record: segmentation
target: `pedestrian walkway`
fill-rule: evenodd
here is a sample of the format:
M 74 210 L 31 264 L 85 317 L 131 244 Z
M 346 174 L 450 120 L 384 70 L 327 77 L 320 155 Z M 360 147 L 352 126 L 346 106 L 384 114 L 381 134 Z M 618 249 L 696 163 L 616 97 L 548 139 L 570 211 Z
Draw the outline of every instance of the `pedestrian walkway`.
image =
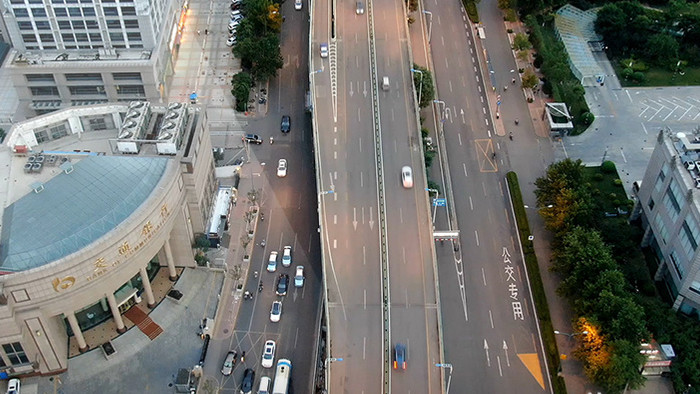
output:
M 154 340 L 159 334 L 163 333 L 163 329 L 157 324 L 138 306 L 134 306 L 127 311 L 124 316 L 133 322 L 149 339 Z

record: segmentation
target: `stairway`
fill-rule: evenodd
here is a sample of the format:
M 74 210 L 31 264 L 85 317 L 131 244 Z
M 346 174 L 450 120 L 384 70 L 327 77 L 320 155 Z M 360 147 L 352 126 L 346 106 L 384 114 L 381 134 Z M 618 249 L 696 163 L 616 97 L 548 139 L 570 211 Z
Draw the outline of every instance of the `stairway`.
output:
M 147 336 L 152 340 L 159 336 L 164 330 L 156 323 L 142 310 L 136 306 L 132 306 L 128 311 L 124 313 L 124 316 L 132 322 Z

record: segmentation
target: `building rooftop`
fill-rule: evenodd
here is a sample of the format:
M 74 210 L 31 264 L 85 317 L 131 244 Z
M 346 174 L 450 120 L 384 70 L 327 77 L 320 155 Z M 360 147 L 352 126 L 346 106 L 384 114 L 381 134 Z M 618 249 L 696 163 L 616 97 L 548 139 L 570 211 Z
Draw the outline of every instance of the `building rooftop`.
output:
M 70 63 L 72 67 L 83 64 L 87 67 L 93 67 L 102 65 L 107 66 L 111 66 L 128 61 L 147 61 L 151 59 L 152 51 L 144 49 L 87 49 L 83 50 L 63 50 L 30 51 L 20 52 L 14 49 L 8 56 L 7 66 L 11 67 L 44 66 L 53 66 Z
M 671 140 L 678 156 L 686 169 L 688 174 L 692 180 L 692 184 L 688 187 L 700 189 L 700 133 L 687 135 L 686 133 L 677 133 L 671 136 Z
M 594 24 L 597 17 L 597 9 L 583 11 L 571 5 L 565 5 L 558 10 L 555 15 L 555 26 L 559 36 L 563 43 L 569 56 L 574 73 L 580 79 L 595 77 L 604 77 L 605 74 L 602 69 L 598 64 L 592 53 L 589 43 L 600 42 L 603 38 L 595 33 Z
M 15 272 L 38 267 L 78 251 L 112 230 L 145 201 L 160 180 L 165 170 L 168 159 L 159 157 L 126 157 L 93 155 L 74 163 L 68 162 L 62 166 L 65 170 L 38 188 L 39 192 L 31 192 L 5 208 L 0 239 L 0 270 Z
M 188 104 L 178 103 L 160 107 L 146 102 L 73 107 L 13 124 L 0 150 L 0 199 L 3 208 L 0 212 L 0 274 L 21 271 L 39 267 L 78 251 L 108 233 L 128 217 L 147 200 L 162 178 L 170 162 L 186 160 L 188 148 L 199 117 Z

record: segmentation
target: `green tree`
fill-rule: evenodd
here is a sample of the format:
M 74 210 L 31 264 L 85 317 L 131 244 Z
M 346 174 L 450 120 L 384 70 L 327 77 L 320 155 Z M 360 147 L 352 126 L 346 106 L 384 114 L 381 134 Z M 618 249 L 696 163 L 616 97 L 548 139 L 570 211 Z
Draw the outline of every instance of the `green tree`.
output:
M 274 32 L 279 33 L 281 30 L 283 19 L 282 15 L 280 11 L 280 5 L 276 3 L 268 4 L 267 11 L 267 19 L 266 23 L 267 27 L 273 30 Z
M 639 347 L 638 342 L 632 342 L 624 340 L 615 340 L 610 345 L 610 359 L 596 375 L 593 380 L 603 387 L 606 393 L 622 393 L 624 389 L 634 390 L 642 387 L 646 379 L 639 371 L 644 362 L 645 356 L 639 353 Z
M 513 45 L 516 50 L 523 50 L 530 49 L 532 46 L 527 35 L 522 33 L 517 33 L 519 34 L 516 34 L 513 41 Z
M 660 66 L 668 66 L 675 65 L 677 61 L 679 53 L 679 45 L 674 37 L 667 33 L 658 33 L 650 36 L 645 52 L 646 58 L 653 63 Z
M 532 89 L 539 85 L 540 80 L 530 68 L 529 68 L 523 73 L 522 80 L 522 84 L 523 88 L 527 88 Z
M 421 71 L 422 72 L 413 72 L 413 77 L 414 85 L 417 90 L 416 95 L 420 94 L 419 108 L 424 108 L 432 104 L 435 97 L 435 90 L 433 84 L 431 72 L 425 68 L 413 63 L 413 69 Z
M 254 80 L 258 82 L 261 82 L 275 76 L 277 72 L 283 65 L 283 59 L 280 52 L 279 37 L 274 32 L 269 32 L 260 36 L 240 38 L 238 43 L 234 48 L 234 54 L 240 58 L 245 68 L 249 70 Z
M 575 227 L 564 236 L 560 246 L 555 252 L 555 258 L 552 268 L 562 274 L 563 279 L 560 285 L 560 291 L 567 296 L 577 296 L 580 290 L 586 287 L 591 278 L 602 272 L 616 269 L 616 264 L 611 255 L 609 247 L 605 245 L 599 233 L 583 227 Z
M 235 74 L 232 78 L 232 93 L 236 100 L 236 111 L 246 111 L 247 104 L 249 97 L 252 84 L 252 78 L 250 74 L 244 71 Z
M 611 338 L 622 339 L 638 344 L 647 333 L 646 328 L 643 308 L 635 303 L 628 295 L 615 295 L 609 290 L 603 290 L 600 294 L 597 300 L 597 308 L 592 312 Z

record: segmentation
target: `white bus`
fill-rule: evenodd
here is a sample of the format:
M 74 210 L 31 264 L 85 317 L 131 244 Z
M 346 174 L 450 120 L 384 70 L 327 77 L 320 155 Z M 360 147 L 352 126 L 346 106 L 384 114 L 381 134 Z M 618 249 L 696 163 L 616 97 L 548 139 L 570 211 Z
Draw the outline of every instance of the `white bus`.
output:
M 272 394 L 288 394 L 288 388 L 291 375 L 291 367 L 292 369 L 291 361 L 287 359 L 279 359 L 277 363 L 276 372 L 274 381 Z

